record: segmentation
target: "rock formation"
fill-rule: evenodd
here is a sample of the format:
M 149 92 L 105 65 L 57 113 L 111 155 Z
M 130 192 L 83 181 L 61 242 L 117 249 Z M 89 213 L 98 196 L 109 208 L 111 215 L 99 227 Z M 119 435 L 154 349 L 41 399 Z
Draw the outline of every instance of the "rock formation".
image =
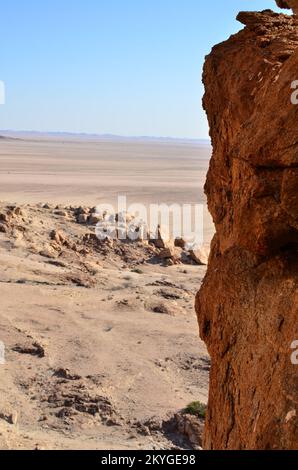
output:
M 292 9 L 295 15 L 296 14 L 298 13 L 298 0 L 276 0 L 278 7 L 288 9 Z
M 205 85 L 204 105 L 208 116 L 213 147 L 213 153 L 205 189 L 208 199 L 208 205 L 216 226 L 216 233 L 212 246 L 207 274 L 196 301 L 196 306 L 202 339 L 206 342 L 212 361 L 209 400 L 205 436 L 205 449 L 298 449 L 298 366 L 291 363 L 291 345 L 298 337 L 298 109 L 291 101 L 293 81 L 298 80 L 298 21 L 295 16 L 282 15 L 267 10 L 259 13 L 241 12 L 237 18 L 246 28 L 214 48 L 205 63 L 203 80 Z M 292 6 L 298 2 L 287 1 L 280 4 Z

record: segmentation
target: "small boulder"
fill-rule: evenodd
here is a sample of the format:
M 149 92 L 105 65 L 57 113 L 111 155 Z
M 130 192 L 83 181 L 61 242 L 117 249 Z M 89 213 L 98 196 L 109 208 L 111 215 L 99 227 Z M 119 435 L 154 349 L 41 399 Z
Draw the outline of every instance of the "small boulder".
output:
M 186 242 L 183 238 L 179 237 L 177 238 L 176 238 L 174 243 L 176 248 L 177 247 L 178 247 L 184 250 L 186 246 Z
M 54 247 L 47 245 L 43 250 L 39 251 L 40 256 L 50 259 L 55 259 L 57 256 L 57 252 L 54 248 Z
M 75 215 L 79 216 L 80 215 L 89 215 L 90 213 L 90 209 L 88 207 L 84 207 L 80 206 L 79 208 L 75 209 Z
M 80 224 L 87 224 L 88 222 L 88 215 L 83 213 L 81 214 L 79 214 L 77 218 L 77 222 Z
M 152 243 L 156 246 L 156 248 L 162 249 L 167 248 L 170 243 L 170 240 L 168 235 L 167 237 L 166 231 L 161 228 L 163 227 L 159 226 L 158 227 L 154 236 L 150 241 Z
M 3 213 L 0 213 L 0 222 L 7 223 L 9 222 L 9 216 L 8 218 L 7 214 Z
M 56 210 L 54 211 L 54 215 L 55 215 L 63 217 L 68 217 L 68 213 L 66 211 L 62 210 Z
M 166 248 L 162 249 L 158 255 L 159 258 L 163 260 L 167 263 L 167 266 L 172 266 L 177 264 L 181 264 L 182 260 L 181 261 L 182 252 L 181 248 L 179 248 L 172 246 L 167 246 Z
M 198 449 L 202 446 L 204 430 L 204 420 L 203 420 L 196 416 L 188 415 L 183 413 L 179 413 L 175 415 L 176 426 L 179 432 L 189 440 L 194 449 Z
M 18 412 L 14 410 L 10 411 L 0 411 L 0 419 L 1 419 L 12 425 L 16 425 L 18 421 Z
M 96 213 L 92 213 L 88 218 L 87 220 L 88 224 L 93 225 L 95 225 L 103 220 L 102 216 L 100 214 Z
M 203 246 L 189 251 L 189 255 L 192 260 L 199 265 L 208 265 L 209 251 L 210 250 Z
M 54 241 L 59 245 L 64 245 L 67 241 L 67 239 L 65 235 L 61 232 L 54 230 L 53 230 L 50 235 L 51 239 Z
M 1 223 L 0 224 L 0 233 L 7 233 L 7 228 L 5 224 Z
M 127 227 L 127 235 L 129 239 L 129 240 L 137 242 L 143 242 L 147 240 L 148 238 L 148 228 L 146 223 L 140 223 L 142 222 L 137 223 L 131 222 Z
M 19 216 L 25 218 L 27 215 L 25 211 L 21 208 L 19 207 L 15 207 L 12 211 L 13 215 Z
M 174 247 L 165 247 L 167 248 L 163 248 L 158 255 L 159 258 L 161 259 L 165 259 L 174 258 L 176 253 Z

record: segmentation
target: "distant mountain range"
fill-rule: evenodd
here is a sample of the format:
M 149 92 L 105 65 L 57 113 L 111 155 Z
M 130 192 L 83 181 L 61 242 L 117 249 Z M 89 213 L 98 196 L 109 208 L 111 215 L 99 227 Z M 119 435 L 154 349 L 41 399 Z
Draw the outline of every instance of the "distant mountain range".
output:
M 122 136 L 110 134 L 92 134 L 82 133 L 60 132 L 49 132 L 27 131 L 0 130 L 0 139 L 6 138 L 21 139 L 39 139 L 44 140 L 48 139 L 63 140 L 75 140 L 98 141 L 113 141 L 117 142 L 126 141 L 154 142 L 175 143 L 188 143 L 200 145 L 205 145 L 209 146 L 211 144 L 209 139 L 199 139 L 181 138 L 165 137 L 143 136 Z

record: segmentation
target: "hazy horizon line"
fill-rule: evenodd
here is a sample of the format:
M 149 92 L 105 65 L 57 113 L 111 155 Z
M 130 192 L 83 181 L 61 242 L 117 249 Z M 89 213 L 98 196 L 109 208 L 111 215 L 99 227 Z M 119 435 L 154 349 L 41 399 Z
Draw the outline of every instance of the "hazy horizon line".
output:
M 35 135 L 42 136 L 48 136 L 57 137 L 61 136 L 70 137 L 78 137 L 96 139 L 131 140 L 152 140 L 175 141 L 184 141 L 211 144 L 210 138 L 200 137 L 197 138 L 193 137 L 183 137 L 163 136 L 141 135 L 125 135 L 109 133 L 105 133 L 101 134 L 97 133 L 62 131 L 49 131 L 27 130 L 1 129 L 0 132 L 0 136 L 9 137 L 15 135 L 31 136 Z

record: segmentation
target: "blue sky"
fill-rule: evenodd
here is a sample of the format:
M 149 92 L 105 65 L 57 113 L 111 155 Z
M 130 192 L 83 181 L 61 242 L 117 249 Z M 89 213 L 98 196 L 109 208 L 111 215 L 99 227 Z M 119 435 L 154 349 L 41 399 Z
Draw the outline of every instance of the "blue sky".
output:
M 0 129 L 79 132 L 202 138 L 208 137 L 207 123 L 201 104 L 203 89 L 201 82 L 201 73 L 204 57 L 210 50 L 213 44 L 220 42 L 242 27 L 234 19 L 239 10 L 260 10 L 274 7 L 274 0 L 215 0 L 206 2 L 201 0 L 43 0 L 6 0 L 1 4 L 0 53 L 0 79 L 6 84 L 6 104 L 0 107 Z

